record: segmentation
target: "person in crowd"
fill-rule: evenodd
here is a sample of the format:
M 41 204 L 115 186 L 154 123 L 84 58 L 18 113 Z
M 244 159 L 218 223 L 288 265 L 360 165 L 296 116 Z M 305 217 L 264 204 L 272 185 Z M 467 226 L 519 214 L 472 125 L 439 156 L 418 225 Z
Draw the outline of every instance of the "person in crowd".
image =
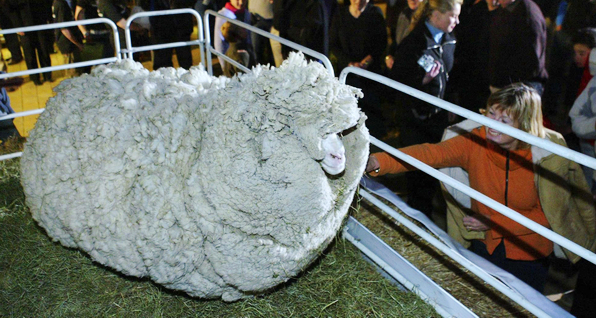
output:
M 160 44 L 176 42 L 186 42 L 190 41 L 193 30 L 194 24 L 192 15 L 185 13 L 186 14 L 155 16 L 149 18 L 152 39 L 154 44 Z M 185 69 L 189 69 L 193 64 L 192 54 L 190 46 L 181 46 L 181 47 L 161 49 L 153 51 L 153 71 L 163 67 L 173 67 L 173 51 L 175 50 L 178 63 L 179 66 Z M 142 3 L 142 8 L 146 11 L 153 11 L 186 8 L 190 8 L 195 4 L 195 0 L 147 0 Z
M 9 5 L 14 8 L 14 14 L 10 16 L 14 27 L 25 27 L 46 24 L 52 20 L 51 3 L 47 1 L 35 2 L 31 0 L 9 0 Z M 25 60 L 28 70 L 35 69 L 41 67 L 50 67 L 51 63 L 49 47 L 51 46 L 51 42 L 44 31 L 33 31 L 31 32 L 20 32 L 19 34 Z M 43 82 L 39 74 L 31 74 L 30 79 L 37 85 L 42 85 Z M 51 72 L 44 72 L 42 78 L 46 81 L 53 81 Z
M 596 156 L 595 152 L 594 141 L 596 138 L 596 93 L 596 80 L 592 77 L 574 102 L 568 114 L 570 119 L 573 132 L 580 140 L 579 145 L 582 153 L 592 157 Z M 583 45 L 575 47 L 579 51 L 576 54 L 576 60 L 580 66 L 580 62 L 586 64 L 591 75 L 596 74 L 596 50 L 590 50 L 585 53 Z M 596 193 L 596 185 L 594 181 L 594 170 L 584 166 L 583 169 L 589 187 Z M 587 57 L 582 56 L 587 53 Z
M 126 40 L 124 31 L 126 27 L 126 21 L 131 13 L 126 0 L 98 0 L 97 5 L 98 9 L 102 16 L 113 21 L 117 25 L 118 29 L 120 46 L 122 49 L 126 48 Z M 130 26 L 132 41 L 133 45 L 138 44 L 145 35 L 146 29 L 133 21 Z M 136 60 L 139 60 L 139 55 L 137 53 L 132 57 Z M 113 43 L 112 39 L 111 43 Z
M 329 30 L 331 23 L 331 19 L 337 6 L 337 1 L 333 0 L 274 0 L 273 5 L 274 14 L 273 23 L 274 30 L 279 31 L 279 36 L 323 54 L 329 57 Z M 291 49 L 283 45 L 282 50 L 282 56 L 285 58 Z M 386 42 L 386 38 L 382 41 Z
M 572 38 L 573 56 L 571 57 L 572 63 L 567 74 L 563 78 L 565 85 L 562 98 L 556 101 L 558 107 L 547 109 L 543 106 L 544 111 L 549 113 L 545 115 L 545 127 L 555 130 L 563 134 L 570 148 L 588 155 L 594 156 L 594 139 L 582 139 L 572 132 L 571 121 L 569 114 L 572 106 L 585 88 L 593 76 L 590 65 L 589 58 L 592 56 L 592 64 L 596 63 L 596 55 L 590 55 L 592 50 L 596 45 L 596 29 L 590 28 L 585 28 L 577 31 Z M 592 188 L 592 169 L 584 167 L 589 186 Z
M 14 91 L 23 83 L 23 79 L 20 77 L 13 77 L 0 80 L 0 117 L 15 113 L 11 107 L 10 100 L 7 91 Z M 0 145 L 7 140 L 16 136 L 21 136 L 16 128 L 12 119 L 0 120 Z M 6 64 L 2 55 L 2 43 L 0 43 L 0 74 L 6 73 Z
M 114 45 L 111 39 L 112 29 L 105 24 L 99 23 L 100 24 L 81 25 L 77 26 L 83 35 L 85 40 L 85 47 L 89 47 L 92 52 L 98 55 L 93 58 L 106 58 L 114 56 Z M 99 18 L 98 1 L 96 0 L 76 0 L 75 13 L 74 17 L 77 21 L 82 20 Z
M 577 94 L 572 90 L 577 89 L 576 83 L 572 80 L 568 82 L 570 76 L 575 77 L 574 72 L 578 70 L 573 64 L 574 55 L 573 42 L 578 32 L 583 29 L 590 28 L 596 28 L 596 7 L 593 1 L 585 0 L 564 0 L 559 2 L 557 10 L 554 18 L 554 24 L 549 33 L 546 64 L 549 78 L 546 84 L 543 99 L 543 108 L 545 117 L 556 125 L 552 128 L 557 128 L 557 125 L 566 124 L 566 122 L 557 122 L 557 120 L 566 120 L 569 108 Z
M 395 30 L 395 44 L 397 45 L 409 34 L 410 30 L 411 18 L 413 14 L 417 9 L 422 1 L 423 0 L 408 0 L 407 5 L 400 13 L 398 17 L 397 24 Z
M 545 64 L 546 52 L 546 23 L 540 8 L 531 0 L 498 0 L 500 7 L 494 11 L 491 21 L 489 39 L 489 84 L 492 92 L 513 82 L 523 82 L 535 88 L 542 95 L 548 75 Z
M 223 24 L 221 32 L 229 45 L 225 55 L 249 69 L 256 65 L 256 58 L 251 46 L 246 42 L 247 34 L 246 29 L 240 27 L 227 21 Z M 236 73 L 243 72 L 231 63 L 226 63 L 223 72 L 225 76 L 230 77 L 234 76 Z
M 488 65 L 489 61 L 489 36 L 490 18 L 491 14 L 497 7 L 493 0 L 470 0 L 464 2 L 460 19 L 460 24 L 456 29 L 457 45 L 454 55 L 455 59 L 453 69 L 450 75 L 450 86 L 454 92 L 454 97 L 451 101 L 460 106 L 472 111 L 478 112 L 483 107 L 485 102 L 490 94 Z
M 445 94 L 449 73 L 453 65 L 456 42 L 452 32 L 459 22 L 459 15 L 461 8 L 462 0 L 423 0 L 412 17 L 411 32 L 399 45 L 394 55 L 395 62 L 389 74 L 390 78 L 409 86 L 442 99 Z M 449 116 L 447 112 L 418 99 L 402 93 L 398 93 L 396 99 L 396 106 L 401 118 L 400 145 L 405 146 L 427 142 L 438 142 L 449 122 Z M 421 172 L 413 172 L 407 179 L 408 205 L 427 214 L 431 214 L 433 197 L 439 187 L 438 182 L 432 178 Z
M 596 213 L 593 200 L 582 172 L 577 163 L 521 141 L 491 128 L 481 126 L 436 144 L 424 144 L 407 147 L 400 150 L 435 168 L 460 167 L 468 171 L 469 186 L 537 223 L 544 226 L 592 251 L 596 250 Z M 472 200 L 469 213 L 460 210 L 458 214 L 451 216 L 452 223 L 447 225 L 449 234 L 476 253 L 519 278 L 538 291 L 542 291 L 548 275 L 548 258 L 554 250 L 553 242 L 479 202 Z M 549 140 L 561 145 L 565 144 L 561 135 L 542 126 L 541 98 L 535 89 L 520 83 L 514 83 L 490 94 L 484 113 L 487 117 L 541 138 Z M 366 171 L 373 176 L 407 171 L 415 168 L 386 153 L 375 153 L 370 156 Z M 573 262 L 579 261 L 580 257 L 565 250 L 565 255 Z
M 11 54 L 11 57 L 7 59 L 7 65 L 14 65 L 20 63 L 23 59 L 20 43 L 19 39 L 17 34 L 11 33 L 13 34 L 5 34 L 3 35 L 5 39 L 7 48 Z M 5 30 L 14 28 L 14 27 L 10 18 L 11 15 L 15 14 L 14 11 L 9 4 L 8 0 L 0 0 L 0 28 Z
M 367 0 L 350 0 L 350 5 L 338 8 L 333 17 L 330 32 L 330 51 L 335 63 L 334 68 L 338 75 L 341 70 L 348 66 L 358 67 L 377 73 L 381 73 L 383 57 L 387 42 L 387 33 L 382 11 Z M 386 133 L 379 103 L 379 89 L 377 83 L 359 76 L 354 75 L 347 78 L 347 84 L 361 88 L 365 97 L 359 101 L 359 106 L 368 115 L 367 126 L 373 136 L 383 137 Z
M 248 3 L 248 8 L 251 13 L 252 19 L 252 25 L 266 32 L 270 32 L 273 22 L 273 0 L 250 0 Z M 256 56 L 257 63 L 265 65 L 268 64 L 274 65 L 274 59 L 269 39 L 253 32 L 251 34 L 251 40 Z
M 591 52 L 596 46 L 596 28 L 587 28 L 578 30 L 572 39 L 573 48 L 574 54 L 573 59 L 575 70 L 570 76 L 574 76 L 573 83 L 574 84 L 569 91 L 569 95 L 572 97 L 565 99 L 568 101 L 572 99 L 574 100 L 585 88 L 593 76 L 590 71 L 589 61 Z
M 385 17 L 387 29 L 389 30 L 389 36 L 392 40 L 396 38 L 396 33 L 395 33 L 400 13 L 408 6 L 408 0 L 386 0 L 386 15 Z
M 251 18 L 251 13 L 246 9 L 247 5 L 247 0 L 230 0 L 218 13 L 230 19 L 234 19 L 250 24 Z M 215 20 L 214 45 L 215 50 L 225 55 L 230 44 L 225 39 L 221 31 L 222 26 L 226 21 L 218 17 Z M 222 57 L 218 57 L 222 70 L 226 67 L 224 59 Z M 250 35 L 246 38 L 247 45 L 251 45 L 250 40 Z
M 422 0 L 407 0 L 407 6 L 399 13 L 396 24 L 395 31 L 393 32 L 394 40 L 388 50 L 389 54 L 385 58 L 385 64 L 387 69 L 389 70 L 393 67 L 394 61 L 393 55 L 398 46 L 405 37 L 409 34 L 410 30 L 411 18 L 414 12 L 416 11 Z
M 375 6 L 368 0 L 350 0 L 351 5 L 339 8 L 333 17 L 330 32 L 330 48 L 337 61 L 335 70 L 339 71 L 348 66 L 354 66 L 368 70 L 376 73 L 380 73 L 383 59 L 383 54 L 385 50 L 387 42 L 387 32 L 385 27 L 385 23 L 381 9 Z
M 555 28 L 550 49 L 551 51 L 548 66 L 549 75 L 551 75 L 557 79 L 563 77 L 567 70 L 573 53 L 572 48 L 573 44 L 572 39 L 579 30 L 587 28 L 596 28 L 596 7 L 593 1 L 583 0 L 562 0 L 559 4 L 555 20 Z
M 15 136 L 20 136 L 16 128 L 12 119 L 6 120 L 0 120 L 0 144 Z M 11 108 L 10 101 L 7 91 L 5 88 L 5 78 L 0 81 L 0 117 L 6 116 L 14 113 L 14 110 Z M 0 71 L 0 74 L 6 73 L 4 71 Z M 0 63 L 4 63 L 1 60 Z
M 83 38 L 84 38 L 78 27 L 71 27 L 67 28 L 55 29 L 56 45 L 57 43 L 58 48 L 64 57 L 64 63 L 68 64 L 82 61 L 81 54 L 84 48 Z M 72 0 L 54 0 L 52 8 L 53 12 L 54 22 L 58 23 L 74 21 L 74 15 L 75 5 Z M 76 69 L 75 73 L 82 71 Z
M 196 0 L 194 8 L 199 14 L 203 19 L 206 10 L 212 10 L 217 12 L 223 8 L 227 2 L 227 0 Z M 210 38 L 214 40 L 215 23 L 215 19 L 211 18 L 209 20 L 209 24 Z

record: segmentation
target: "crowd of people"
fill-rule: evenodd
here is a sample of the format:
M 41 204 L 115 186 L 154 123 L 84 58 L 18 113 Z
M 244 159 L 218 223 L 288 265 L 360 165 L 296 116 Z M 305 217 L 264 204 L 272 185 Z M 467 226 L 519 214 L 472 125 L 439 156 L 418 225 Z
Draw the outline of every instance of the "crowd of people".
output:
M 589 0 L 386 0 L 384 12 L 370 0 L 143 0 L 134 4 L 138 10 L 148 11 L 192 7 L 202 15 L 209 8 L 230 19 L 239 20 L 328 56 L 337 72 L 348 66 L 361 68 L 387 77 L 534 135 L 594 156 L 594 141 L 596 137 L 596 50 L 596 3 Z M 467 170 L 472 187 L 538 223 L 550 228 L 592 251 L 596 250 L 596 216 L 592 193 L 596 193 L 592 170 L 538 149 L 493 129 L 480 126 L 453 138 L 442 141 L 445 129 L 461 121 L 458 117 L 428 103 L 398 92 L 391 91 L 368 79 L 353 75 L 347 83 L 363 89 L 364 97 L 358 104 L 368 117 L 367 126 L 373 136 L 383 139 L 399 129 L 399 144 L 408 153 L 435 167 L 457 166 Z M 448 231 L 475 252 L 509 271 L 539 291 L 543 289 L 554 248 L 552 242 L 473 200 L 470 208 L 448 211 Z M 104 16 L 118 25 L 122 42 L 126 18 L 130 15 L 132 4 L 124 0 L 0 0 L 2 29 Z M 114 55 L 108 30 L 102 25 L 89 25 L 56 30 L 54 35 L 41 31 L 4 37 L 12 56 L 10 64 L 25 60 L 29 69 L 50 65 L 49 53 L 55 40 L 60 51 L 74 61 L 81 61 L 87 49 L 103 57 Z M 248 68 L 256 64 L 280 65 L 290 48 L 216 17 L 210 29 L 215 49 Z M 428 214 L 433 209 L 432 202 L 439 190 L 438 182 L 384 152 L 371 155 L 367 171 L 373 175 L 407 172 L 408 205 Z M 131 29 L 138 42 L 148 38 L 155 44 L 190 40 L 193 22 L 190 15 L 151 17 L 146 23 L 133 23 Z M 584 316 L 585 310 L 596 303 L 592 292 L 578 293 L 575 315 Z M 172 66 L 173 49 L 154 51 L 153 68 Z M 593 265 L 580 261 L 580 282 L 588 292 L 592 287 Z M 193 63 L 190 47 L 175 48 L 179 66 L 189 68 Z M 219 63 L 225 76 L 232 76 L 240 70 L 220 57 Z M 52 80 L 49 72 L 30 76 L 36 84 Z M 382 106 L 388 103 L 397 115 L 388 117 Z M 575 263 L 580 258 L 566 250 L 565 256 Z

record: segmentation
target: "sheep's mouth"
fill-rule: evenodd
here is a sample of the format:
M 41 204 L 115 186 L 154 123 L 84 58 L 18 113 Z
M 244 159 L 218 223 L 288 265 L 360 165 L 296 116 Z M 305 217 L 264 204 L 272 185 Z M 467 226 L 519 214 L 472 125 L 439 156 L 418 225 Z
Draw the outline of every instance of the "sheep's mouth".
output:
M 331 175 L 337 175 L 341 173 L 345 170 L 346 162 L 345 153 L 341 155 L 333 153 L 327 153 L 324 159 L 320 162 L 322 167 L 325 172 Z

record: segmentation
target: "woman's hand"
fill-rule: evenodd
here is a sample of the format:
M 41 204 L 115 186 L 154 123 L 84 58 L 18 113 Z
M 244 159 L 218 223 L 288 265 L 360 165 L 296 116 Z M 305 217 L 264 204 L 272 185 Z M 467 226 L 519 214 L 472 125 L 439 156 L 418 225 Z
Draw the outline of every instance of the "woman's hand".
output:
M 486 224 L 488 224 L 489 218 L 485 216 L 479 214 L 475 214 L 471 216 L 465 216 L 463 219 L 463 223 L 467 230 L 470 231 L 486 231 L 490 229 L 490 227 Z
M 378 160 L 374 155 L 370 155 L 366 166 L 365 172 L 368 173 L 380 169 L 380 164 Z
M 440 73 L 441 67 L 442 67 L 440 62 L 436 61 L 435 60 L 435 64 L 430 71 L 426 73 L 423 79 L 422 84 L 425 85 L 427 84 Z

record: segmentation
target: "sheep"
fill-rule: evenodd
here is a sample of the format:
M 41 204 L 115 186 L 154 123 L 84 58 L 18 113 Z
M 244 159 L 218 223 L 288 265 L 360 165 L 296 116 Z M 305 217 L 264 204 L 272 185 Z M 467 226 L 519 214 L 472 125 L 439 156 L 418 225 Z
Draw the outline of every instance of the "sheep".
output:
M 307 63 L 301 54 L 292 54 L 279 68 L 256 66 L 252 72 L 229 79 L 209 77 L 200 67 L 189 70 L 161 69 L 155 72 L 145 71 L 140 64 L 127 61 L 97 68 L 91 73 L 61 84 L 30 134 L 21 159 L 22 183 L 32 215 L 53 239 L 66 246 L 83 250 L 95 261 L 128 275 L 148 278 L 168 288 L 183 291 L 191 296 L 232 301 L 266 292 L 295 276 L 316 259 L 337 233 L 348 211 L 368 157 L 369 134 L 364 124 L 366 118 L 356 105 L 361 90 L 341 84 L 317 62 Z

